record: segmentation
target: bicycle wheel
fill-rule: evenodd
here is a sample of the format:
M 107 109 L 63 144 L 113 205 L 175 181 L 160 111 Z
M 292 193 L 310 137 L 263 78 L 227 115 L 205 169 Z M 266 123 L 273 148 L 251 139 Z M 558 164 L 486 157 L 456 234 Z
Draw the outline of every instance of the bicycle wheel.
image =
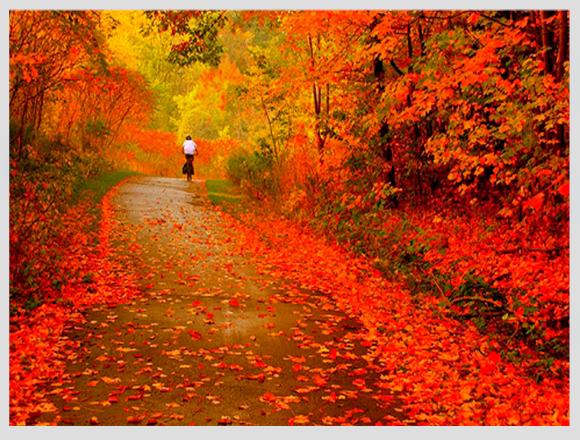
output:
M 193 171 L 193 165 L 191 161 L 188 161 L 186 166 L 187 176 L 187 180 L 189 183 L 192 179 Z

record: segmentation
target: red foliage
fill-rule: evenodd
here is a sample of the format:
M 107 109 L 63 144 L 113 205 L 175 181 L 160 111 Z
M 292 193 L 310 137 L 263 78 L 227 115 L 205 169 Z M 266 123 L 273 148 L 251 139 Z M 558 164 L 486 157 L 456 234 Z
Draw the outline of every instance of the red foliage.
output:
M 175 135 L 174 133 L 165 132 L 158 130 L 143 129 L 136 126 L 130 126 L 123 134 L 121 140 L 121 144 L 135 144 L 138 149 L 145 153 L 159 155 L 166 159 L 170 158 L 181 151 Z
M 175 134 L 157 130 L 143 129 L 136 126 L 128 126 L 119 141 L 122 146 L 111 152 L 111 157 L 120 167 L 149 174 L 165 176 L 181 176 L 181 168 L 184 162 L 184 157 L 182 151 L 182 141 L 177 140 Z M 195 167 L 195 175 L 202 178 L 221 178 L 225 175 L 224 168 L 227 157 L 234 151 L 242 146 L 242 140 L 231 138 L 223 138 L 210 140 L 194 138 L 198 148 L 194 163 Z
M 526 328 L 528 333 L 533 333 L 538 347 L 551 342 L 556 342 L 566 348 L 569 340 L 569 237 L 565 234 L 558 234 L 558 240 L 551 235 L 547 224 L 517 225 L 513 228 L 507 228 L 504 222 L 490 219 L 482 209 L 477 216 L 472 214 L 468 225 L 465 217 L 453 215 L 452 211 L 441 210 L 437 216 L 431 211 L 416 209 L 406 215 L 416 228 L 410 228 L 393 251 L 402 253 L 409 242 L 421 243 L 427 247 L 422 259 L 429 267 L 423 271 L 436 283 L 448 282 L 450 286 L 446 289 L 444 298 L 467 296 L 486 299 L 494 291 L 498 292 L 493 297 L 503 311 L 505 320 L 517 329 Z M 479 286 L 475 285 L 465 294 L 465 290 L 470 279 L 481 279 Z M 392 232 L 392 226 L 385 225 L 385 232 Z M 463 288 L 464 294 L 458 293 Z
M 527 368 L 534 364 L 534 354 L 523 347 L 519 347 L 529 358 L 518 365 L 500 356 L 501 347 L 498 341 L 481 332 L 471 323 L 464 324 L 454 319 L 439 305 L 440 299 L 426 296 L 418 300 L 399 282 L 391 282 L 382 277 L 367 259 L 355 256 L 274 215 L 268 217 L 244 214 L 241 223 L 226 215 L 231 231 L 235 231 L 238 247 L 266 273 L 278 277 L 299 280 L 302 285 L 330 295 L 346 311 L 360 317 L 369 332 L 368 341 L 374 358 L 385 369 L 378 386 L 400 392 L 411 417 L 419 424 L 442 425 L 569 425 L 569 362 L 564 360 L 555 361 L 552 370 L 561 374 L 546 377 L 540 384 L 527 374 Z M 466 252 L 472 256 L 473 248 Z M 391 423 L 401 423 L 394 418 Z
M 71 277 L 58 293 L 49 283 L 43 286 L 43 305 L 31 311 L 26 311 L 21 304 L 10 319 L 10 341 L 9 364 L 10 392 L 10 425 L 23 425 L 42 412 L 51 411 L 53 406 L 47 399 L 44 385 L 47 381 L 64 379 L 65 364 L 77 357 L 81 342 L 61 338 L 64 331 L 72 325 L 85 323 L 82 313 L 88 306 L 98 303 L 122 303 L 138 293 L 135 278 L 112 252 L 109 241 L 112 225 L 110 197 L 114 194 L 114 189 L 104 197 L 101 204 L 102 219 L 98 235 L 99 241 L 98 249 L 89 245 L 95 237 L 87 235 L 83 224 L 92 218 L 85 205 L 81 204 L 70 210 L 62 220 L 71 231 L 78 231 L 67 238 L 67 242 L 62 244 L 62 259 L 51 261 L 62 272 L 70 273 Z M 66 391 L 62 397 L 67 397 Z

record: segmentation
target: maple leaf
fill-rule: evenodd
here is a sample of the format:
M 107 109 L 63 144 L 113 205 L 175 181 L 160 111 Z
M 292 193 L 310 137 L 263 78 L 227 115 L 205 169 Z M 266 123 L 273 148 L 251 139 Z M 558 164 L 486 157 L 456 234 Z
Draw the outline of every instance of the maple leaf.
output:
M 371 396 L 375 399 L 380 400 L 387 403 L 391 402 L 394 400 L 394 396 L 390 395 L 378 394 L 380 395 Z
M 298 415 L 294 417 L 291 417 L 288 421 L 289 425 L 294 426 L 292 425 L 298 424 L 302 424 L 302 425 L 310 423 L 310 420 L 308 416 L 304 415 Z
M 303 394 L 307 394 L 313 391 L 319 390 L 320 388 L 316 386 L 309 386 L 307 387 L 299 388 L 295 389 L 295 392 L 302 395 Z
M 367 374 L 367 370 L 364 368 L 359 368 L 348 374 L 350 375 L 354 375 L 358 376 Z
M 537 211 L 540 209 L 543 203 L 544 199 L 544 193 L 540 192 L 529 200 L 523 203 L 524 208 L 528 207 L 533 209 Z
M 270 403 L 275 402 L 278 398 L 273 394 L 268 392 L 258 398 L 262 402 Z
M 557 190 L 557 192 L 563 196 L 568 197 L 569 195 L 569 181 L 566 181 L 566 182 L 559 186 Z
M 492 351 L 487 357 L 490 362 L 496 363 L 501 361 L 501 354 L 497 353 L 498 352 Z
M 203 338 L 202 334 L 196 331 L 192 330 L 188 330 L 187 332 L 189 333 L 193 341 L 197 341 Z
M 234 364 L 232 364 L 228 366 L 229 369 L 233 371 L 239 371 L 243 370 L 243 367 L 239 366 L 241 365 Z
M 218 422 L 219 425 L 230 425 L 232 424 L 232 420 L 229 417 L 225 416 L 221 416 Z
M 184 419 L 184 415 L 180 414 L 172 414 L 167 417 L 178 420 L 182 420 Z
M 121 379 L 119 378 L 111 378 L 104 376 L 105 377 L 101 377 L 101 380 L 106 383 L 109 384 L 116 383 L 120 383 L 121 381 Z
M 228 368 L 228 365 L 224 362 L 223 361 L 221 362 L 212 364 L 212 366 L 217 368 L 226 369 Z
M 327 379 L 319 375 L 315 375 L 313 378 L 314 383 L 319 387 L 323 387 L 327 383 Z
M 323 396 L 322 398 L 323 400 L 327 400 L 331 402 L 331 403 L 335 403 L 338 399 L 338 398 L 335 392 L 333 392 L 328 396 Z

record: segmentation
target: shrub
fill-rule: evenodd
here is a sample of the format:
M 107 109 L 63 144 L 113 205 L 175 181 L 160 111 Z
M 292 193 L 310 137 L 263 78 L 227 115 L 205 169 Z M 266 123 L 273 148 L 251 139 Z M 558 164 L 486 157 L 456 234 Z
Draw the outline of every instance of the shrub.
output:
M 273 156 L 266 150 L 251 152 L 243 149 L 239 149 L 230 155 L 226 163 L 226 173 L 228 178 L 245 192 L 257 199 L 261 199 L 274 196 L 279 188 L 279 177 L 274 169 L 274 163 Z

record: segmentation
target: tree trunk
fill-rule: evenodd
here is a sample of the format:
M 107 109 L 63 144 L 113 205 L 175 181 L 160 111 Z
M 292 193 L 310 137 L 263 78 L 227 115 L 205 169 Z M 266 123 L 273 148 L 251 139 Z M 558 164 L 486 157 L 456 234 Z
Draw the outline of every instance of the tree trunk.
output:
M 384 92 L 385 88 L 384 77 L 385 79 L 385 72 L 383 63 L 381 58 L 378 55 L 373 62 L 374 68 L 373 68 L 376 85 L 377 91 L 380 96 Z
M 553 51 L 554 47 L 553 37 L 553 33 L 546 22 L 554 13 L 551 11 L 540 11 L 541 22 L 542 44 L 543 51 L 544 67 L 544 73 L 547 75 L 553 73 Z
M 568 28 L 567 11 L 559 11 L 559 38 L 557 62 L 556 71 L 556 81 L 561 81 L 563 77 L 564 73 L 564 67 L 565 61 L 569 60 L 568 47 L 568 43 L 569 39 L 568 32 Z
M 42 119 L 44 103 L 44 91 L 43 89 L 40 93 L 40 97 L 38 105 L 37 113 L 36 118 L 36 130 L 40 130 Z
M 420 21 L 418 24 L 418 28 L 419 44 L 421 58 L 425 53 L 425 48 L 423 31 Z
M 319 157 L 319 159 L 322 163 L 322 156 L 326 139 L 326 135 L 322 134 L 323 130 L 321 118 L 322 118 L 322 102 L 321 89 L 315 80 L 313 83 L 313 92 L 315 116 L 315 122 L 317 146 Z M 307 37 L 310 52 L 311 62 L 313 70 L 315 69 L 315 62 L 314 51 L 312 39 L 309 34 Z M 327 102 L 329 99 L 327 95 Z
M 560 82 L 563 80 L 565 68 L 565 63 L 569 58 L 569 29 L 567 15 L 567 11 L 559 11 L 559 37 L 558 52 L 556 70 L 556 81 Z M 566 139 L 565 128 L 563 124 L 558 124 L 556 127 L 556 136 L 560 153 L 564 153 L 568 143 Z
M 407 26 L 407 42 L 408 54 L 409 58 L 413 58 L 413 51 L 411 33 L 411 26 L 409 23 Z
M 389 131 L 389 127 L 387 122 L 385 119 L 382 123 L 378 133 L 381 156 L 388 166 L 388 169 L 385 174 L 386 181 L 389 182 L 392 187 L 396 187 L 395 173 L 395 169 L 393 161 L 393 155 L 392 146 L 384 139 L 387 135 Z M 373 72 L 379 97 L 384 92 L 385 86 L 384 82 L 385 80 L 385 71 L 384 64 L 379 55 L 374 60 L 374 65 Z M 395 62 L 391 60 L 391 65 Z
M 266 117 L 272 141 L 276 159 L 277 161 L 277 145 L 275 135 L 274 135 L 272 123 L 266 106 L 264 100 L 262 96 L 260 96 L 260 98 L 263 110 Z
M 18 139 L 18 149 L 17 160 L 20 161 L 22 157 L 23 148 L 24 140 L 24 130 L 26 122 L 29 102 L 29 100 L 25 98 L 21 112 L 21 116 L 20 121 Z
M 393 188 L 396 187 L 395 170 L 393 159 L 393 155 L 392 146 L 387 142 L 384 139 L 387 135 L 389 131 L 389 127 L 387 121 L 383 121 L 379 131 L 380 144 L 382 156 L 388 166 L 388 170 L 386 172 L 386 179 Z
M 541 25 L 539 23 L 539 12 L 537 11 L 532 11 L 534 10 L 530 11 L 530 18 L 532 25 L 533 32 L 534 38 L 538 45 L 542 45 Z

